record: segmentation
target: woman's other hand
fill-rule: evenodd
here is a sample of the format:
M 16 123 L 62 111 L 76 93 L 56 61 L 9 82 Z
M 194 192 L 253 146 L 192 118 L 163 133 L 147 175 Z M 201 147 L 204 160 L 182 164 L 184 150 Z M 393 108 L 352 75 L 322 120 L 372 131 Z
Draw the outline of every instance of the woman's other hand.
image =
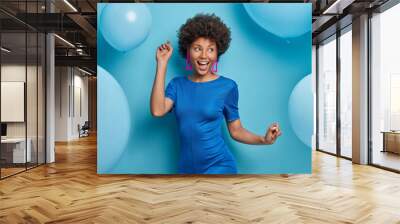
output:
M 265 144 L 273 144 L 276 140 L 282 133 L 281 134 L 280 128 L 278 123 L 272 123 L 269 127 L 266 133 L 264 138 Z
M 157 63 L 160 63 L 166 65 L 168 62 L 173 52 L 173 48 L 169 41 L 168 41 L 165 43 L 160 45 L 157 49 L 156 53 L 156 57 Z

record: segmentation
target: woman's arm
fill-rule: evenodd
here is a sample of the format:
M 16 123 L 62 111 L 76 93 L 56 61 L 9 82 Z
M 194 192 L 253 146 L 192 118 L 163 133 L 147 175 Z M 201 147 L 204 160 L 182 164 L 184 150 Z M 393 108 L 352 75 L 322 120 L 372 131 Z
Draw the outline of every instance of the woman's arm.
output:
M 172 55 L 173 49 L 169 42 L 163 44 L 157 48 L 156 57 L 157 63 L 157 67 L 151 95 L 151 100 L 150 104 L 151 112 L 153 116 L 160 117 L 164 116 L 172 107 L 174 102 L 170 99 L 165 97 L 165 76 L 169 59 Z
M 273 123 L 268 129 L 265 135 L 266 136 L 258 136 L 247 130 L 243 127 L 239 119 L 236 120 L 228 123 L 228 127 L 231 137 L 237 141 L 247 144 L 262 145 L 269 144 L 273 144 L 276 140 L 281 134 L 281 132 L 278 124 L 277 123 Z

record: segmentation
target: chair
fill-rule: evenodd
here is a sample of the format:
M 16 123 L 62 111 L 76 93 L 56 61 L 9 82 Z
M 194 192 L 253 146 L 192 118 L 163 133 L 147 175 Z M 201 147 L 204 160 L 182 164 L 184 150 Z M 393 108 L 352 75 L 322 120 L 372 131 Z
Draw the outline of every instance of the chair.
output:
M 84 125 L 80 126 L 78 123 L 78 126 L 79 138 L 83 137 L 87 137 L 89 134 L 90 124 L 89 126 L 89 121 L 85 121 Z

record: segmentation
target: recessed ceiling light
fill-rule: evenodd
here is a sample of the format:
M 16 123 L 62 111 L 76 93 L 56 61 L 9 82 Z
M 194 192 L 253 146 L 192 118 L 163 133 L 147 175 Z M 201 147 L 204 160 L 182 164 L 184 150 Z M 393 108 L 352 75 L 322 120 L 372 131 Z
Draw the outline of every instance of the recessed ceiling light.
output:
M 74 48 L 75 48 L 75 45 L 74 45 L 70 42 L 60 36 L 56 34 L 53 35 L 68 45 Z
M 1 51 L 3 51 L 7 53 L 10 53 L 12 51 L 4 47 L 1 47 Z
M 346 8 L 356 0 L 336 0 L 325 10 L 324 11 L 322 14 L 326 15 L 327 14 L 342 14 L 344 9 Z
M 64 0 L 64 1 L 73 11 L 78 12 L 78 10 L 69 2 L 67 1 L 69 0 Z
M 84 73 L 90 76 L 91 76 L 93 75 L 89 72 L 85 70 L 78 67 L 78 71 L 79 70 Z

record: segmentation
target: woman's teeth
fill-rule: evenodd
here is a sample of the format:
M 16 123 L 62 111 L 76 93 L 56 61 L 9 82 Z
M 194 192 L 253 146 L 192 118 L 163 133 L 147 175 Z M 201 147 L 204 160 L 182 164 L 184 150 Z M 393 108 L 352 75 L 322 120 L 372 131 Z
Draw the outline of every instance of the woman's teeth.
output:
M 206 71 L 208 68 L 209 62 L 207 61 L 197 61 L 199 69 L 203 71 Z
M 208 65 L 209 62 L 207 61 L 198 61 L 198 64 L 201 65 Z

